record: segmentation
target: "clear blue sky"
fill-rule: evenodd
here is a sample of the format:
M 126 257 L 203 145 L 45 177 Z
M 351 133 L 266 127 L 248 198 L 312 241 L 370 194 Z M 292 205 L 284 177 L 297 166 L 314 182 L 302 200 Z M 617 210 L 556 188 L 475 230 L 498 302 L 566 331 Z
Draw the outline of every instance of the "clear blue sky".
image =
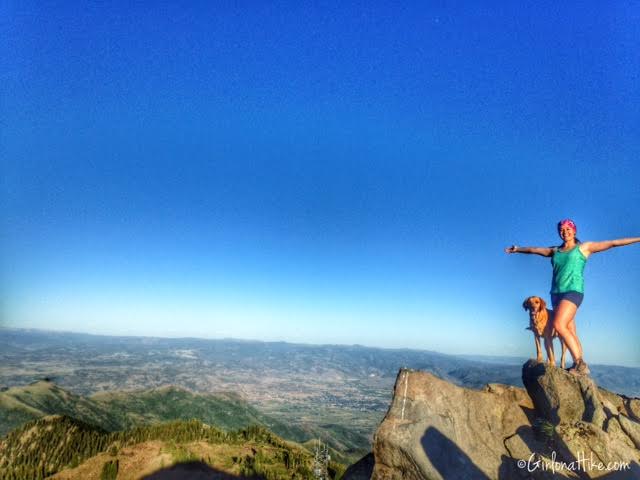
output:
M 0 6 L 1 180 L 0 270 L 2 325 L 113 334 L 226 337 L 432 349 L 448 353 L 533 355 L 533 341 L 521 303 L 527 295 L 549 295 L 551 269 L 548 258 L 503 254 L 506 245 L 557 245 L 556 221 L 567 216 L 576 220 L 582 241 L 640 235 L 640 5 L 636 2 L 535 3 L 443 6 L 442 2 L 319 4 L 303 6 L 298 2 L 206 2 L 190 5 L 148 4 L 7 1 Z M 588 361 L 640 366 L 640 244 L 591 256 L 586 269 L 586 297 L 576 320 Z

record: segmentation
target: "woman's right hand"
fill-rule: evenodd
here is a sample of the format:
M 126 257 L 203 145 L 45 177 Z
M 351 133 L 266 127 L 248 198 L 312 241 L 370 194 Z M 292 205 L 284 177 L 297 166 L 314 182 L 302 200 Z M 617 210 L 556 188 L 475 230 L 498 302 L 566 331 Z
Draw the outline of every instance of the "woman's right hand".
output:
M 516 253 L 517 251 L 517 246 L 515 245 L 513 245 L 504 249 L 505 253 L 511 254 L 512 253 Z

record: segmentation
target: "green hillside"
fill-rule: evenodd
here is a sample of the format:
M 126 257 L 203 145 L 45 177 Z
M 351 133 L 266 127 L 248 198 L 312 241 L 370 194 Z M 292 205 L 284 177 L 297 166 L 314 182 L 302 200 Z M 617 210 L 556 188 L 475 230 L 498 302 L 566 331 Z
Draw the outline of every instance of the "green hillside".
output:
M 300 443 L 310 442 L 316 438 L 322 438 L 331 448 L 331 457 L 342 463 L 350 463 L 361 457 L 370 444 L 367 438 L 349 428 L 342 426 L 339 418 L 335 418 L 331 424 L 314 425 L 303 418 L 298 422 L 285 423 L 270 415 L 264 414 L 234 393 L 199 394 L 174 386 L 170 386 L 141 391 L 117 392 L 105 392 L 86 397 L 69 392 L 48 381 L 39 381 L 23 387 L 14 387 L 0 393 L 0 437 L 30 421 L 50 415 L 64 415 L 111 432 L 126 430 L 141 426 L 158 424 L 163 422 L 195 419 L 224 430 L 234 430 L 253 425 L 260 425 L 282 437 Z M 287 412 L 287 417 L 298 418 L 299 411 Z
M 0 393 L 0 435 L 3 435 L 25 422 L 51 414 L 66 415 L 103 428 L 107 430 L 116 430 L 121 428 L 121 424 L 108 408 L 84 397 L 72 393 L 62 389 L 48 381 L 38 381 L 24 387 L 14 387 Z
M 65 415 L 110 431 L 125 430 L 137 426 L 169 421 L 197 419 L 207 424 L 211 424 L 223 429 L 236 429 L 252 425 L 263 425 L 281 436 L 298 441 L 303 441 L 311 437 L 301 429 L 287 425 L 261 413 L 237 395 L 231 393 L 212 395 L 197 394 L 175 387 L 166 387 L 144 391 L 130 392 L 103 393 L 88 397 L 73 394 L 47 381 L 39 381 L 25 387 L 15 387 L 0 393 L 0 437 L 28 421 L 50 415 Z
M 207 394 L 198 394 L 173 386 L 137 392 L 100 393 L 90 397 L 94 402 L 116 415 L 121 429 L 131 428 L 135 426 L 167 421 L 197 419 L 205 423 L 224 429 L 237 429 L 251 425 L 261 425 L 281 436 L 296 441 L 303 441 L 310 436 L 300 428 L 288 425 L 262 413 L 250 405 L 238 395 L 233 393 Z
M 96 478 L 100 475 L 115 477 L 120 468 L 125 468 L 127 460 L 136 455 L 152 442 L 159 446 L 164 468 L 183 462 L 200 462 L 218 470 L 243 477 L 261 477 L 269 479 L 311 478 L 312 454 L 300 446 L 286 441 L 259 425 L 233 431 L 224 431 L 195 420 L 170 422 L 115 432 L 109 432 L 65 416 L 49 416 L 32 421 L 9 433 L 0 443 L 0 480 L 11 480 L 27 478 L 40 479 L 59 473 L 60 478 Z M 332 479 L 338 477 L 343 470 L 343 466 L 332 463 L 329 470 Z M 134 478 L 144 472 L 134 471 L 142 467 L 138 464 L 121 476 Z

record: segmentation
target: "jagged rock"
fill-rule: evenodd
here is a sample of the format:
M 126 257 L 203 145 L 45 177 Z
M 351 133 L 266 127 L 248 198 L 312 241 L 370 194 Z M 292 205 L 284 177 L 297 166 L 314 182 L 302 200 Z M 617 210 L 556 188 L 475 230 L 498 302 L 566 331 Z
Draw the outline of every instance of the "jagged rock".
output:
M 501 385 L 490 384 L 483 392 L 455 386 L 428 373 L 408 370 L 401 370 L 396 382 L 392 404 L 374 439 L 375 466 L 372 479 L 387 479 L 495 478 L 510 474 L 517 474 L 515 466 L 509 460 L 512 456 L 525 457 L 530 451 L 528 443 L 538 444 L 530 424 L 534 408 L 532 402 L 523 389 Z M 510 442 L 508 448 L 505 444 L 506 439 Z
M 602 402 L 598 394 L 598 389 L 594 381 L 588 375 L 575 376 L 562 369 L 551 367 L 543 363 L 538 363 L 534 360 L 530 360 L 523 365 L 522 376 L 524 385 L 535 405 L 537 415 L 555 424 L 563 422 L 568 423 L 574 423 L 582 420 L 594 423 L 601 427 L 605 419 Z
M 640 398 L 630 398 L 624 395 L 618 395 L 610 392 L 602 388 L 598 388 L 598 392 L 602 401 L 604 406 L 608 406 L 612 411 L 616 410 L 618 414 L 620 413 L 640 423 Z
M 563 457 L 571 461 L 584 458 L 591 464 L 592 462 L 607 464 L 621 461 L 632 463 L 640 461 L 640 426 L 633 412 L 632 399 L 615 395 L 603 389 L 599 389 L 591 377 L 585 375 L 574 376 L 564 370 L 530 361 L 523 365 L 523 382 L 536 407 L 536 411 L 538 415 L 556 425 L 557 442 Z M 640 478 L 640 466 L 636 463 L 636 478 Z M 628 411 L 632 413 L 631 418 L 624 414 Z M 593 477 L 597 477 L 594 471 Z
M 640 425 L 636 416 L 638 399 L 630 399 L 599 389 L 590 377 L 577 377 L 557 368 L 529 362 L 523 366 L 523 380 L 528 390 L 492 383 L 480 391 L 458 387 L 425 372 L 402 369 L 396 381 L 392 403 L 374 438 L 375 464 L 371 479 L 471 479 L 640 478 L 640 451 L 637 443 L 640 438 Z M 598 470 L 600 462 L 606 469 Z M 629 466 L 623 469 L 621 462 Z

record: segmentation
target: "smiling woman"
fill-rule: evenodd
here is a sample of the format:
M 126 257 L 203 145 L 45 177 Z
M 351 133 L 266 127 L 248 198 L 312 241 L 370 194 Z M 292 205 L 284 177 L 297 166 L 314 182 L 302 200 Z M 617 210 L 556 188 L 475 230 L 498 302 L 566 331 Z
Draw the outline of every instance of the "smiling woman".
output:
M 576 223 L 569 219 L 564 219 L 557 224 L 558 233 L 563 242 L 559 247 L 519 247 L 514 245 L 505 249 L 505 253 L 515 253 L 536 254 L 546 257 L 550 257 L 553 269 L 551 295 L 554 313 L 554 327 L 566 344 L 574 360 L 573 366 L 569 368 L 569 372 L 576 374 L 590 374 L 589 369 L 583 358 L 583 348 L 578 338 L 575 322 L 576 313 L 584 297 L 584 281 L 583 272 L 588 258 L 591 254 L 604 251 L 614 247 L 629 245 L 640 241 L 640 237 L 626 238 L 595 242 L 581 242 L 576 238 L 577 230 Z

